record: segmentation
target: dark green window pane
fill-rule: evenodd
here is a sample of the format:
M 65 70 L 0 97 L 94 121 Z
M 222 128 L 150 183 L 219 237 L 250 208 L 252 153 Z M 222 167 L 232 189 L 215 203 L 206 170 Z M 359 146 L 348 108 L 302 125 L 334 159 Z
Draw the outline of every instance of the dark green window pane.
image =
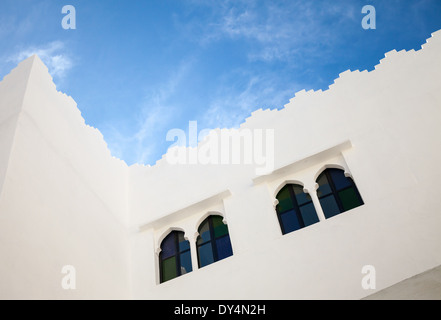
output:
M 295 210 L 293 210 L 280 214 L 280 218 L 282 226 L 282 230 L 283 234 L 284 234 L 300 229 L 301 227 L 300 223 L 295 212 Z
M 329 170 L 331 177 L 332 181 L 333 181 L 335 186 L 337 190 L 340 190 L 351 186 L 352 184 L 350 178 L 345 177 L 344 172 L 343 170 L 335 169 L 331 169 Z
M 361 205 L 362 205 L 362 203 L 359 198 L 354 188 L 350 188 L 339 192 L 338 194 L 343 206 L 345 212 L 346 211 L 352 209 Z
M 211 242 L 209 242 L 199 247 L 198 250 L 199 257 L 200 267 L 203 267 L 214 262 L 214 259 L 212 250 L 212 246 Z
M 214 227 L 214 234 L 215 238 L 218 238 L 228 234 L 228 229 L 227 225 L 224 224 Z
M 319 220 L 315 209 L 313 203 L 309 203 L 301 207 L 300 208 L 301 213 L 305 226 L 308 226 L 313 224 L 319 222 Z
M 190 251 L 186 251 L 180 255 L 180 259 L 181 265 L 180 270 L 181 268 L 181 274 L 185 274 L 192 271 L 192 268 L 191 255 Z
M 212 221 L 214 229 L 215 228 L 218 226 L 224 225 L 223 221 L 223 217 L 219 216 L 211 216 Z
M 331 193 L 332 193 L 332 191 L 327 178 L 325 174 L 323 172 L 317 181 L 317 182 L 319 185 L 317 192 L 319 198 L 327 195 Z
M 289 210 L 291 210 L 293 208 L 293 204 L 289 190 L 289 186 L 287 185 L 279 192 L 277 196 L 278 202 L 277 208 L 278 212 L 283 212 Z
M 303 187 L 299 185 L 293 185 L 294 194 L 295 194 L 297 202 L 299 206 L 308 202 L 311 201 L 311 197 L 306 193 L 303 191 Z
M 292 199 L 288 199 L 280 200 L 279 198 L 279 204 L 278 202 L 277 208 L 278 212 L 284 212 L 293 209 L 293 204 Z
M 341 213 L 334 196 L 330 195 L 320 199 L 320 203 L 321 205 L 326 218 L 329 218 Z
M 277 199 L 284 200 L 284 199 L 288 199 L 290 198 L 290 194 L 289 189 L 290 185 L 285 185 L 279 192 L 277 195 Z
M 198 231 L 199 231 L 199 236 L 197 242 L 197 244 L 201 244 L 203 243 L 211 240 L 211 236 L 210 233 L 208 220 L 206 220 L 201 226 Z
M 164 282 L 174 278 L 177 277 L 176 259 L 175 255 L 174 257 L 169 258 L 162 261 L 162 282 Z
M 223 223 L 223 217 L 219 216 L 212 216 L 212 220 L 214 232 L 214 237 L 217 238 L 225 235 L 228 234 L 228 229 L 227 225 Z
M 290 185 L 288 185 L 281 189 L 277 196 L 278 202 L 277 208 L 278 212 L 284 212 L 293 208 L 293 204 L 289 190 Z

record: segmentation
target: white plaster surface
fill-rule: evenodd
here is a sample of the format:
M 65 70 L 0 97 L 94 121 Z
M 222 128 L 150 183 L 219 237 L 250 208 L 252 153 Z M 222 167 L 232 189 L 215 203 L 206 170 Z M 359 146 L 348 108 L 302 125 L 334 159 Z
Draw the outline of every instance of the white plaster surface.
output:
M 441 267 L 437 267 L 404 280 L 390 287 L 373 294 L 362 299 L 369 300 L 441 300 Z
M 20 64 L 1 84 L 1 118 L 6 117 L 4 111 L 15 115 L 11 119 L 16 126 L 3 122 L 0 130 L 13 129 L 13 133 L 8 132 L 9 148 L 1 149 L 1 157 L 8 157 L 7 167 L 1 168 L 5 174 L 0 202 L 0 298 L 21 299 L 126 298 L 130 296 L 129 283 L 129 266 L 127 220 L 127 168 L 122 161 L 112 158 L 100 134 L 93 128 L 86 126 L 74 101 L 69 97 L 56 91 L 46 68 L 38 57 L 33 56 Z M 73 265 L 76 270 L 76 290 L 64 290 L 60 284 L 64 276 L 61 272 L 63 265 Z
M 389 51 L 372 72 L 346 71 L 325 91 L 298 92 L 282 110 L 257 110 L 242 124 L 241 129 L 274 129 L 274 172 L 265 176 L 257 176 L 254 165 L 235 164 L 227 165 L 170 165 L 165 157 L 152 167 L 136 165 L 129 167 L 122 161 L 112 157 L 99 131 L 86 125 L 73 99 L 57 91 L 44 65 L 36 56 L 26 59 L 0 83 L 0 257 L 0 298 L 243 299 L 360 299 L 421 273 L 441 265 L 441 199 L 438 186 L 441 176 L 441 59 L 441 32 L 437 31 L 419 51 Z M 365 205 L 287 235 L 282 235 L 274 208 L 276 192 L 286 183 L 300 183 L 309 192 L 315 192 L 317 176 L 327 167 L 339 167 L 355 180 Z M 171 230 L 181 230 L 194 247 L 198 225 L 210 213 L 220 213 L 228 224 L 234 255 L 198 270 L 193 254 L 193 272 L 159 285 L 158 255 L 160 242 Z M 77 268 L 77 290 L 61 289 L 61 267 L 68 264 Z M 376 290 L 364 290 L 361 285 L 363 265 L 373 265 L 376 269 Z

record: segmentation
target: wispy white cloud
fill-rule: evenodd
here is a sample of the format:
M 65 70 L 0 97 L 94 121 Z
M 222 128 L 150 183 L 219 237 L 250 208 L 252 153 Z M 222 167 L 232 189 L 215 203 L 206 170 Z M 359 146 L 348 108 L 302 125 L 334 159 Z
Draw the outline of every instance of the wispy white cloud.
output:
M 18 51 L 12 55 L 7 59 L 8 62 L 12 62 L 16 64 L 35 54 L 37 54 L 41 60 L 45 63 L 48 68 L 50 74 L 55 78 L 62 79 L 73 66 L 73 60 L 71 56 L 67 53 L 66 48 L 64 43 L 60 41 L 56 41 L 40 46 L 32 46 Z
M 239 1 L 211 2 L 213 14 L 205 27 L 201 28 L 198 21 L 188 24 L 193 26 L 191 34 L 204 44 L 226 38 L 247 40 L 250 45 L 248 57 L 251 61 L 259 60 L 268 62 L 277 60 L 292 61 L 301 56 L 316 55 L 321 54 L 326 55 L 326 49 L 332 48 L 332 44 L 339 40 L 343 35 L 341 26 L 354 23 L 358 26 L 359 12 L 358 7 L 349 1 L 336 2 L 318 1 L 289 0 L 291 1 L 270 1 L 266 2 L 248 1 Z M 339 32 L 335 32 L 338 28 Z
M 238 128 L 241 123 L 254 111 L 260 108 L 279 108 L 288 103 L 288 99 L 295 93 L 291 90 L 282 90 L 277 79 L 270 77 L 265 77 L 251 76 L 242 88 L 235 88 L 223 86 L 219 88 L 217 95 L 213 98 L 208 108 L 201 114 L 200 119 L 204 126 L 211 128 Z
M 305 59 L 315 59 L 325 57 L 342 34 L 334 31 L 341 25 L 356 18 L 356 13 L 347 2 L 330 4 L 325 1 L 301 1 L 297 0 L 283 1 L 248 1 L 238 0 L 214 1 L 192 0 L 192 5 L 202 6 L 207 15 L 202 17 L 193 13 L 194 7 L 188 9 L 188 15 L 174 15 L 174 21 L 178 30 L 194 43 L 207 47 L 217 41 L 229 40 L 246 42 L 246 50 L 242 51 L 250 63 L 258 61 L 269 62 L 281 61 L 288 64 L 292 70 L 297 63 L 300 67 Z M 266 69 L 249 71 L 249 66 L 237 67 L 233 70 L 226 70 L 215 78 L 217 88 L 207 99 L 204 106 L 199 106 L 196 117 L 187 120 L 198 120 L 198 129 L 207 128 L 236 128 L 255 110 L 261 108 L 279 108 L 286 104 L 296 91 L 308 87 L 298 85 L 292 80 L 288 84 L 278 76 L 277 72 Z M 176 122 L 180 105 L 176 105 L 170 98 L 174 96 L 184 77 L 188 74 L 191 63 L 183 63 L 172 73 L 167 81 L 149 90 L 144 99 L 135 133 L 127 138 L 118 138 L 119 134 L 115 134 L 114 150 L 124 150 L 125 158 L 132 158 L 132 162 L 143 163 L 152 163 L 164 143 L 165 135 L 157 136 L 159 132 L 166 132 Z M 184 118 L 191 116 L 181 114 Z
M 359 25 L 359 8 L 347 1 L 330 4 L 326 1 L 301 1 L 297 0 L 264 2 L 254 1 L 230 1 L 202 3 L 194 0 L 199 5 L 212 6 L 212 14 L 205 28 L 200 28 L 204 32 L 196 31 L 192 34 L 205 46 L 212 42 L 219 41 L 226 39 L 246 41 L 247 45 L 244 52 L 250 63 L 262 61 L 266 63 L 281 62 L 289 66 L 290 70 L 299 70 L 304 73 L 305 61 L 326 60 L 344 35 L 341 31 L 344 24 L 352 24 Z M 202 123 L 211 128 L 227 128 L 238 127 L 252 111 L 261 108 L 279 108 L 286 104 L 296 91 L 310 87 L 311 84 L 300 85 L 292 80 L 288 84 L 281 80 L 276 71 L 262 69 L 257 72 L 238 76 L 242 79 L 247 79 L 243 85 L 227 81 L 220 83 L 217 95 L 211 98 L 208 109 L 199 115 Z M 196 20 L 189 26 L 199 25 Z M 243 66 L 242 71 L 247 70 L 248 66 Z
M 133 149 L 130 151 L 133 153 L 132 157 L 134 162 L 141 164 L 151 163 L 155 161 L 155 157 L 159 147 L 165 140 L 165 135 L 158 137 L 157 133 L 161 131 L 161 128 L 167 127 L 169 124 L 171 119 L 173 107 L 167 106 L 163 105 L 149 106 L 145 106 L 143 110 L 143 115 L 140 119 L 137 131 L 135 133 L 131 138 Z
M 167 80 L 148 90 L 143 99 L 139 107 L 139 113 L 135 127 L 130 130 L 132 133 L 128 135 L 121 133 L 118 129 L 113 126 L 108 126 L 105 130 L 109 147 L 113 155 L 127 159 L 130 164 L 134 163 L 145 164 L 154 164 L 166 140 L 166 133 L 171 127 L 179 108 L 172 100 L 176 93 L 184 78 L 188 73 L 192 63 L 191 58 L 181 63 L 178 68 L 171 73 Z M 158 136 L 158 133 L 163 133 L 163 135 Z M 165 153 L 165 150 L 161 152 Z
M 169 126 L 173 113 L 173 107 L 162 105 L 150 105 L 147 98 L 140 109 L 140 113 L 134 126 L 127 132 L 122 132 L 122 128 L 116 126 L 111 123 L 103 124 L 103 132 L 112 155 L 121 159 L 125 159 L 129 165 L 134 163 L 143 164 L 153 164 L 157 159 L 158 153 L 158 149 L 165 140 L 165 135 L 158 138 L 158 133 L 161 129 Z

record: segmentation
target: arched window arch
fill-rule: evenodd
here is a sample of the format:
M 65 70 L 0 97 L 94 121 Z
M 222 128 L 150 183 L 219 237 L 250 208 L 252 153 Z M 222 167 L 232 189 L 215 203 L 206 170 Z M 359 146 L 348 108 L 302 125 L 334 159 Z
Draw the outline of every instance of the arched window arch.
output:
M 198 262 L 199 268 L 201 268 L 212 263 L 233 255 L 233 253 L 229 235 L 228 226 L 223 223 L 223 217 L 218 215 L 211 215 L 201 223 L 198 229 L 199 236 L 197 238 L 197 246 Z
M 317 193 L 322 208 L 326 218 L 329 218 L 364 204 L 364 203 L 354 182 L 350 177 L 346 177 L 343 170 L 337 169 L 327 169 L 319 175 L 316 181 L 319 186 Z
M 192 271 L 192 266 L 190 248 L 190 242 L 184 238 L 184 232 L 176 231 L 171 231 L 161 243 L 161 251 L 159 255 L 160 265 L 160 282 L 162 283 Z
M 310 195 L 303 191 L 303 186 L 296 184 L 287 184 L 279 191 L 276 197 L 278 202 L 276 209 L 282 233 L 282 234 L 286 234 L 313 224 L 319 221 L 319 220 Z

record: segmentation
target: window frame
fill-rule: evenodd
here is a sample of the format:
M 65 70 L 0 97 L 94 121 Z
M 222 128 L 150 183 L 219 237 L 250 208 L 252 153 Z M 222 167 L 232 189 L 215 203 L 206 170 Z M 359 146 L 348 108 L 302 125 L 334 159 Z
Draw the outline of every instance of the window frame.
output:
M 161 251 L 159 254 L 159 261 L 160 283 L 163 283 L 179 277 L 194 270 L 191 270 L 183 274 L 181 268 L 182 267 L 181 260 L 181 255 L 187 252 L 190 252 L 190 262 L 192 258 L 191 255 L 191 248 L 190 243 L 188 249 L 181 251 L 179 249 L 179 234 L 182 234 L 185 241 L 190 242 L 184 238 L 185 233 L 183 231 L 173 230 L 162 240 L 160 245 Z M 176 271 L 176 277 L 169 279 L 164 281 L 164 277 L 163 266 L 164 261 L 173 257 L 176 257 L 176 265 L 175 263 Z M 171 256 L 164 259 L 162 257 L 163 253 L 162 246 L 165 240 L 170 236 L 174 236 L 173 242 L 175 249 L 175 254 Z
M 326 212 L 322 209 L 326 219 L 331 218 L 344 212 L 349 211 L 365 204 L 358 189 L 354 181 L 351 177 L 344 175 L 344 170 L 337 168 L 327 168 L 320 173 L 316 180 L 317 185 L 321 177 L 325 175 L 331 190 L 331 193 L 324 195 L 319 196 L 317 192 L 317 196 L 322 207 L 321 199 L 327 197 L 331 195 L 333 196 L 336 202 L 340 212 L 338 214 L 328 217 L 326 216 Z M 355 194 L 360 202 L 359 206 L 346 210 L 345 210 L 342 202 L 338 193 L 352 188 L 355 192 Z M 345 187 L 341 189 L 337 189 L 337 188 L 331 174 L 331 170 L 340 171 L 345 177 L 345 178 L 349 180 L 349 186 Z M 320 184 L 317 190 L 318 191 L 320 188 Z
M 233 253 L 230 235 L 228 227 L 228 224 L 224 223 L 222 215 L 210 215 L 200 223 L 198 227 L 198 234 L 199 231 L 205 223 L 208 223 L 209 232 L 210 234 L 210 240 L 208 240 L 199 244 L 198 243 L 199 238 L 203 238 L 200 233 L 196 239 L 196 251 L 198 262 L 198 267 L 199 269 L 219 261 L 229 257 L 233 255 Z M 217 245 L 216 240 L 221 239 L 229 236 L 232 254 L 231 255 L 221 259 L 219 259 L 218 254 L 218 249 Z M 213 262 L 210 263 L 203 266 L 201 266 L 199 248 L 205 245 L 211 242 L 211 249 L 213 256 Z M 213 217 L 218 217 L 222 218 L 222 223 L 227 227 L 228 233 L 219 237 L 215 238 L 215 232 L 213 224 Z
M 283 224 L 281 215 L 283 215 L 286 211 L 281 213 L 278 209 L 278 205 L 276 205 L 276 210 L 277 216 L 282 233 L 284 235 L 300 230 L 307 227 L 304 221 L 300 208 L 301 208 L 312 203 L 318 219 L 317 211 L 311 197 L 309 193 L 303 191 L 304 187 L 300 184 L 296 183 L 287 183 L 276 193 L 276 198 L 278 201 L 278 196 L 284 188 L 288 188 L 290 199 L 293 204 L 293 208 L 300 225 L 300 228 L 292 231 L 286 232 L 284 224 Z M 303 192 L 309 196 L 310 200 L 306 202 L 301 205 L 299 205 L 294 189 L 295 186 L 301 187 Z

